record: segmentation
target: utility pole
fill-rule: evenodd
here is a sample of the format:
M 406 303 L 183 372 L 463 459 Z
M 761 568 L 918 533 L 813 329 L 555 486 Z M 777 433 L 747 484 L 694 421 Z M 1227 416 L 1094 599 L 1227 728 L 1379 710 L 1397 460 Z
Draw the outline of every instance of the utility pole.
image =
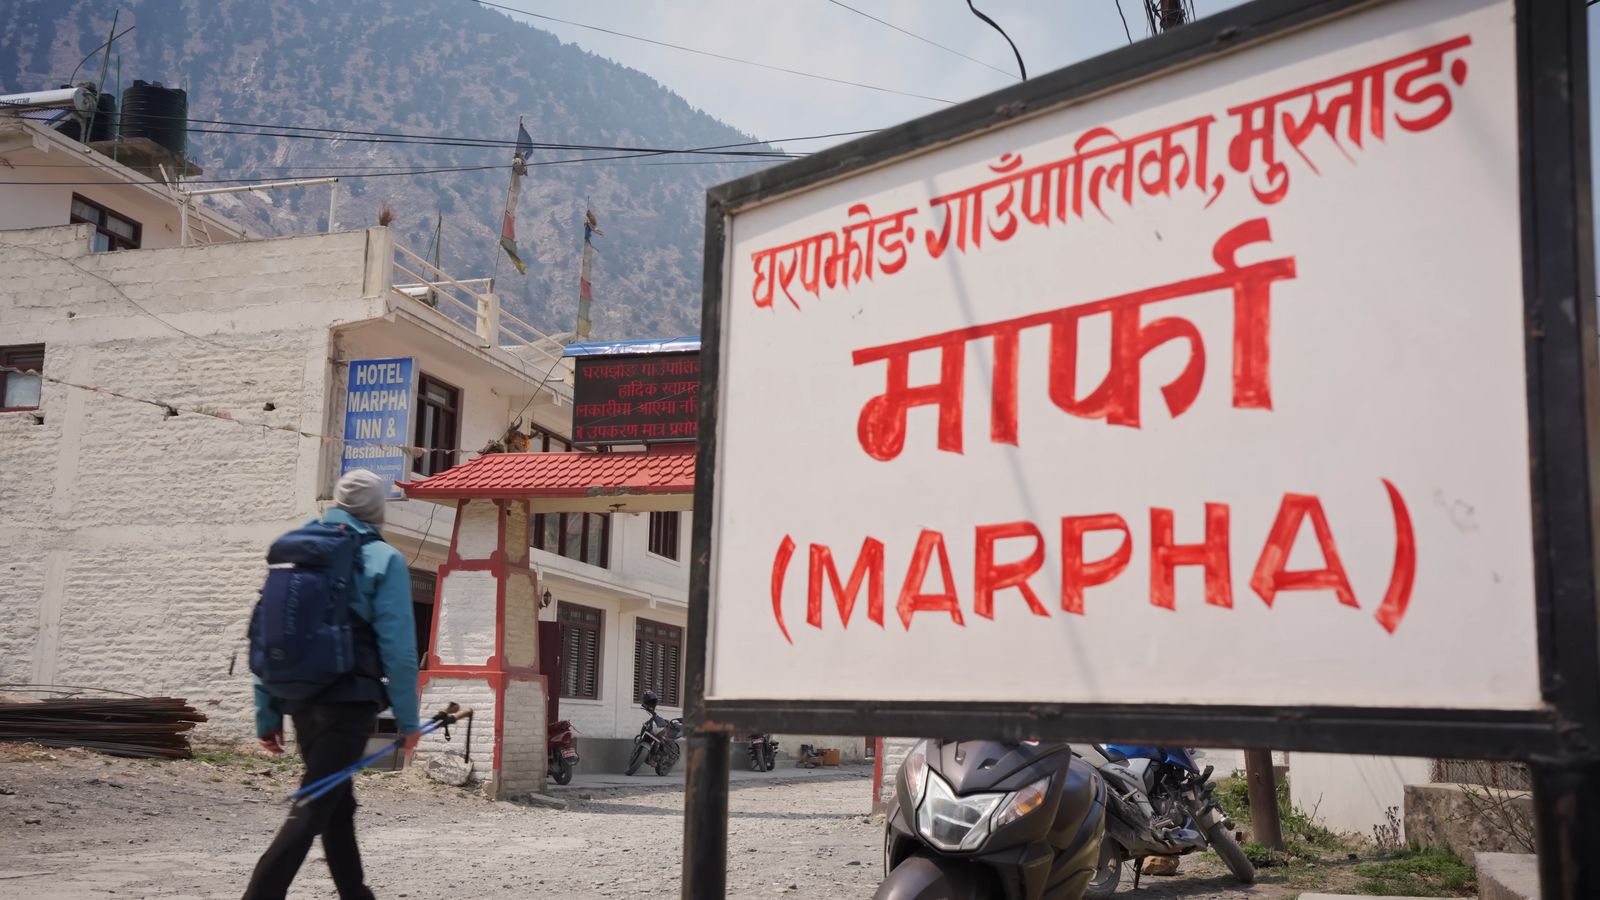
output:
M 1160 27 L 1163 32 L 1171 30 L 1185 24 L 1185 12 L 1181 0 L 1159 0 L 1159 21 Z
M 1271 850 L 1282 850 L 1284 846 L 1277 802 L 1275 773 L 1270 750 L 1245 750 L 1246 777 L 1251 815 L 1253 838 L 1258 844 Z

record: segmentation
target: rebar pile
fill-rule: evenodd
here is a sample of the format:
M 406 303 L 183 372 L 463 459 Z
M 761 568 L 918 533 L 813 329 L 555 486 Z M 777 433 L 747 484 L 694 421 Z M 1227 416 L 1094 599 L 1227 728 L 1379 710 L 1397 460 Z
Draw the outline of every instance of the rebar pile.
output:
M 192 756 L 187 732 L 207 718 L 180 698 L 108 698 L 104 699 L 64 699 L 0 704 L 0 741 L 29 742 L 51 747 L 88 749 L 111 755 L 138 758 L 184 759 Z

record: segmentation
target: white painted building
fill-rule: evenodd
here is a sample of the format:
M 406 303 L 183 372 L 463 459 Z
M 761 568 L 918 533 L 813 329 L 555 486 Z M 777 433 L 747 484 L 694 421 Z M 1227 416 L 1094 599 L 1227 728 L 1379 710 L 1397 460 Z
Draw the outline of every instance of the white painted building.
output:
M 539 449 L 563 449 L 571 418 L 570 368 L 557 341 L 500 311 L 486 281 L 455 281 L 398 246 L 387 228 L 269 238 L 247 233 L 181 190 L 150 179 L 39 124 L 0 113 L 0 165 L 8 181 L 63 182 L 0 186 L 0 365 L 43 375 L 0 371 L 0 645 L 0 684 L 70 684 L 187 698 L 211 718 L 198 735 L 210 739 L 248 738 L 251 708 L 245 634 L 271 539 L 324 510 L 340 471 L 347 366 L 355 360 L 411 357 L 420 376 L 408 444 L 436 450 L 413 453 L 413 469 L 425 475 L 469 458 L 517 421 Z M 662 712 L 677 716 L 687 581 L 688 514 L 551 514 L 534 520 L 531 560 L 548 603 L 539 617 L 570 622 L 563 642 L 577 648 L 561 709 L 590 739 L 629 738 L 640 724 L 634 700 L 647 686 L 673 701 Z M 432 634 L 433 573 L 445 559 L 455 518 L 450 506 L 398 499 L 391 504 L 384 536 L 412 560 L 420 637 Z

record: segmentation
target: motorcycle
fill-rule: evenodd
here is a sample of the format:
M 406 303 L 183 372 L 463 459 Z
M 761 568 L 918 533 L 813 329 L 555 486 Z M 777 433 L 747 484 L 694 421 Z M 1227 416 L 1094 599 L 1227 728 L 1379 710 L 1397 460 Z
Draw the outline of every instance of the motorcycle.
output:
M 1180 856 L 1211 847 L 1239 881 L 1249 884 L 1254 880 L 1254 868 L 1232 835 L 1233 825 L 1213 797 L 1212 766 L 1201 770 L 1186 749 L 1097 743 L 1079 753 L 1105 780 L 1108 793 L 1106 835 L 1099 861 L 1086 896 L 1090 900 L 1112 897 L 1120 881 L 1122 862 L 1153 856 Z M 1135 868 L 1135 888 L 1139 879 Z
M 646 762 L 653 766 L 658 776 L 666 776 L 677 763 L 681 753 L 677 740 L 683 735 L 683 726 L 681 718 L 667 720 L 655 713 L 658 699 L 653 692 L 646 691 L 641 705 L 649 715 L 635 739 L 635 744 L 626 769 L 626 774 L 631 776 Z
M 779 743 L 771 739 L 770 735 L 758 734 L 751 734 L 748 743 L 751 771 L 772 771 L 776 764 L 776 753 Z
M 1096 868 L 1105 825 L 1105 785 L 1095 769 L 1061 743 L 922 740 L 902 763 L 888 808 L 884 850 L 885 877 L 874 896 L 879 900 L 964 900 L 990 897 L 1011 900 L 1080 900 Z
M 576 748 L 576 735 L 580 732 L 567 720 L 560 720 L 549 726 L 547 739 L 548 755 L 548 769 L 552 780 L 559 785 L 567 785 L 571 780 L 573 771 L 579 760 Z

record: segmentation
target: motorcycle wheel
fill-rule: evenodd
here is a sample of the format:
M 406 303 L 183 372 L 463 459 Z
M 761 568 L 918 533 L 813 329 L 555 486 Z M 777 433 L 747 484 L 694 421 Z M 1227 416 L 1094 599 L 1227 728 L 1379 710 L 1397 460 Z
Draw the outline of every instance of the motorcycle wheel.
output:
M 679 755 L 675 746 L 662 754 L 662 758 L 655 764 L 655 771 L 658 776 L 665 776 L 671 772 L 675 765 Z
M 775 769 L 776 763 L 775 751 L 769 747 L 766 752 L 765 767 L 765 771 L 771 771 Z
M 763 764 L 761 751 L 757 750 L 752 750 L 750 757 L 750 767 L 752 771 L 759 772 L 763 770 Z
M 642 742 L 635 746 L 625 771 L 626 775 L 631 776 L 635 774 L 644 762 L 646 754 L 646 747 Z
M 1083 894 L 1084 900 L 1106 900 L 1114 895 L 1119 885 L 1123 863 L 1121 847 L 1108 838 L 1102 841 L 1097 867 Z
M 1221 857 L 1235 877 L 1242 883 L 1253 883 L 1255 875 L 1254 867 L 1224 825 L 1218 822 L 1207 831 L 1206 835 L 1211 847 Z
M 558 755 L 551 773 L 552 780 L 559 785 L 566 785 L 570 783 L 573 772 L 571 765 L 563 758 Z

